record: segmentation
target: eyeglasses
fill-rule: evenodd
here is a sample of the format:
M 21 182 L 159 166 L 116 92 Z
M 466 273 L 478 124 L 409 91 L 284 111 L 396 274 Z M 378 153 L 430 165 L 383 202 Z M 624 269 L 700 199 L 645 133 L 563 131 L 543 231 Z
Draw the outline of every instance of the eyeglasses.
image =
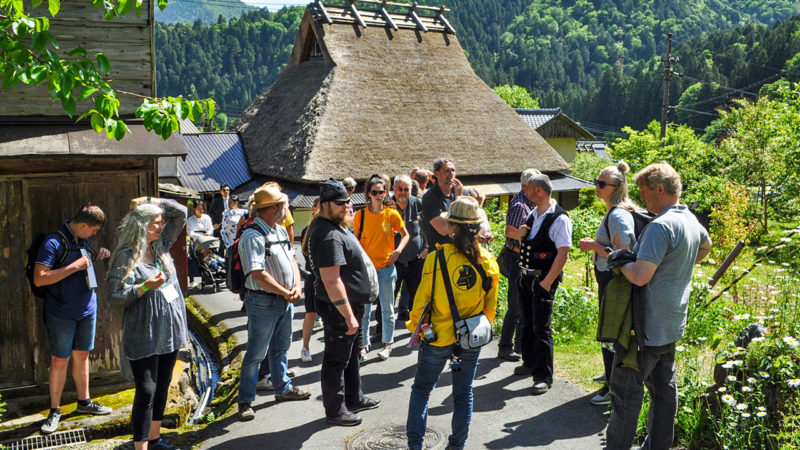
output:
M 336 200 L 335 199 L 334 204 L 338 206 L 343 206 L 347 205 L 351 203 L 351 199 L 347 199 L 345 200 Z
M 409 192 L 410 190 L 410 188 L 406 187 L 405 188 L 397 187 L 397 191 L 402 192 Z
M 373 190 L 369 192 L 371 193 L 370 194 L 374 196 L 381 195 L 385 193 L 385 190 Z
M 619 187 L 619 184 L 611 184 L 597 179 L 593 181 L 593 184 L 597 187 L 601 188 L 601 189 L 606 187 L 607 186 Z

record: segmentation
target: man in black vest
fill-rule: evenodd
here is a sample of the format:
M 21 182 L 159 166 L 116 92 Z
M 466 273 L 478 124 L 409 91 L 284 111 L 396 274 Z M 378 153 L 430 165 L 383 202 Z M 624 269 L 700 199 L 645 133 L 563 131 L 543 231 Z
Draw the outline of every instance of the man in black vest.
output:
M 523 364 L 515 368 L 514 375 L 532 375 L 534 382 L 532 393 L 536 395 L 544 394 L 553 383 L 553 343 L 551 327 L 554 295 L 559 284 L 571 244 L 572 222 L 566 213 L 551 196 L 552 186 L 549 177 L 540 173 L 529 180 L 526 195 L 535 206 L 528 217 L 525 224 L 520 227 L 522 250 L 520 257 L 521 270 L 519 300 L 521 308 L 522 331 L 521 346 Z

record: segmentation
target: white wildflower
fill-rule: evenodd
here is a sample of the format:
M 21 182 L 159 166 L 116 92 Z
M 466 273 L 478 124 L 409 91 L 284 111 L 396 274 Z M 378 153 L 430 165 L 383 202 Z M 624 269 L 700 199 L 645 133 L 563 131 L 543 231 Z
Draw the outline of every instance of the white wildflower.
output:
M 730 405 L 734 405 L 736 403 L 734 397 L 728 394 L 722 396 L 721 400 L 726 403 Z

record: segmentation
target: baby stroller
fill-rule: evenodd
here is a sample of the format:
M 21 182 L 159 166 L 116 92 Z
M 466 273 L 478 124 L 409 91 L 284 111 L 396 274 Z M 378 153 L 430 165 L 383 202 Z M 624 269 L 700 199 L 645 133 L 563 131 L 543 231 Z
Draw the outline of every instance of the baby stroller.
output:
M 197 262 L 201 278 L 201 283 L 200 287 L 201 291 L 208 285 L 213 285 L 215 293 L 219 291 L 220 284 L 225 284 L 226 280 L 225 264 L 224 259 L 219 257 L 218 253 L 220 245 L 220 239 L 212 236 L 192 236 L 194 247 L 194 257 Z M 206 251 L 210 252 L 212 261 L 207 261 L 206 255 Z

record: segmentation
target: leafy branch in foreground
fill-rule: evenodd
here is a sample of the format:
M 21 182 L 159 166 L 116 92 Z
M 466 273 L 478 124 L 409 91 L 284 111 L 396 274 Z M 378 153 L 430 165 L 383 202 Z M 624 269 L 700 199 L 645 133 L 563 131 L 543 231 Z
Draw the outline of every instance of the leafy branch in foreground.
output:
M 149 131 L 153 131 L 164 140 L 179 129 L 179 119 L 200 119 L 204 114 L 208 117 L 213 117 L 215 106 L 214 100 L 186 100 L 181 97 L 153 98 L 119 90 L 115 91 L 106 79 L 110 73 L 111 63 L 106 54 L 98 53 L 91 59 L 86 49 L 81 47 L 70 50 L 63 59 L 55 50 L 61 49 L 51 31 L 48 17 L 31 15 L 24 10 L 23 0 L 0 0 L 0 90 L 13 89 L 20 84 L 41 85 L 46 83 L 51 100 L 60 101 L 63 111 L 71 118 L 77 114 L 79 103 L 91 101 L 93 105 L 77 116 L 76 123 L 88 117 L 92 128 L 99 133 L 104 131 L 109 139 L 122 140 L 128 132 L 128 127 L 119 116 L 120 102 L 116 93 L 142 98 L 143 103 L 136 111 L 136 117 L 144 117 L 144 126 Z M 97 8 L 103 8 L 106 21 L 129 13 L 135 8 L 137 17 L 141 14 L 142 0 L 92 0 L 92 5 Z M 48 11 L 54 18 L 60 10 L 60 0 L 48 0 Z M 44 0 L 31 0 L 32 8 L 40 6 Z M 159 9 L 166 7 L 166 0 L 158 0 Z

